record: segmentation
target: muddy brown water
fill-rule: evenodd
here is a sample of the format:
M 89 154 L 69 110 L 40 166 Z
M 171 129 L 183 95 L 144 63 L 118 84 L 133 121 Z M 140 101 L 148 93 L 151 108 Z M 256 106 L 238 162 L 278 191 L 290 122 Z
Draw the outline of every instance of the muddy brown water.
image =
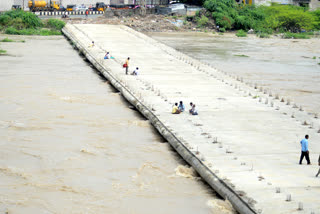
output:
M 272 38 L 268 39 L 261 39 L 257 38 L 253 35 L 246 38 L 238 38 L 233 35 L 226 34 L 222 36 L 210 33 L 203 33 L 181 32 L 177 33 L 173 32 L 166 33 L 148 33 L 149 36 L 166 44 L 190 56 L 209 63 L 218 69 L 244 78 L 244 80 L 255 83 L 283 96 L 305 107 L 305 109 L 312 113 L 320 113 L 320 38 L 301 40 Z
M 217 198 L 215 194 L 186 164 L 177 154 L 139 113 L 129 108 L 129 104 L 77 53 L 63 37 L 25 37 L 26 43 L 2 43 L 1 48 L 8 50 L 8 56 L 0 56 L 0 199 L 0 212 L 17 213 L 155 213 L 231 213 L 229 205 Z

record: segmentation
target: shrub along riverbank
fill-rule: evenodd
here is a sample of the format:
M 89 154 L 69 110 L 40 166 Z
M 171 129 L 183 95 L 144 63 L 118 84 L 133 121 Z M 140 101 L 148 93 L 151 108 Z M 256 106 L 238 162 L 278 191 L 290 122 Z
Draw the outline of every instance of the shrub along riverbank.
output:
M 320 10 L 313 11 L 309 11 L 308 8 L 290 5 L 285 5 L 273 4 L 270 6 L 261 6 L 237 4 L 234 0 L 206 0 L 203 5 L 206 10 L 204 13 L 198 13 L 197 16 L 200 17 L 205 16 L 215 21 L 215 24 L 224 30 L 242 30 L 247 31 L 251 29 L 259 36 L 264 38 L 273 33 L 286 33 L 286 38 L 290 37 L 300 37 L 295 34 L 305 31 L 307 32 L 320 30 Z M 302 38 L 308 38 L 305 34 L 304 36 L 299 36 Z M 205 26 L 204 22 L 201 26 Z M 293 34 L 288 34 L 289 32 Z
M 43 21 L 34 14 L 29 12 L 27 12 L 20 10 L 15 10 L 13 11 L 9 11 L 4 13 L 0 15 L 0 32 L 8 34 L 21 35 L 40 35 L 44 36 L 55 35 L 61 35 L 61 29 L 66 25 L 63 21 L 56 19 L 51 19 Z

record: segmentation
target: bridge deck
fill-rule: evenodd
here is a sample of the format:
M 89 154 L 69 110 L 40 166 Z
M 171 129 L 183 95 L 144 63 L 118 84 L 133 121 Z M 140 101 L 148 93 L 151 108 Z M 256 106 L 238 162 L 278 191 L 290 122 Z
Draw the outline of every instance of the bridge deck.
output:
M 191 58 L 124 26 L 98 25 L 67 25 L 66 29 L 73 34 L 96 59 L 110 69 L 113 74 L 127 85 L 127 87 L 140 97 L 147 106 L 154 109 L 158 117 L 179 137 L 187 141 L 186 146 L 195 153 L 199 152 L 198 157 L 215 173 L 221 178 L 225 180 L 241 195 L 246 195 L 257 211 L 264 213 L 320 213 L 320 178 L 314 178 L 318 169 L 317 161 L 320 150 L 319 120 L 298 109 L 264 93 L 250 86 L 211 67 Z M 199 116 L 191 116 L 187 112 L 177 115 L 171 114 L 172 103 L 183 101 L 189 110 L 189 102 L 193 102 L 198 106 Z M 300 152 L 300 141 L 306 133 L 310 135 L 309 145 L 312 165 L 307 166 L 305 160 L 303 165 L 298 164 Z M 121 66 L 126 57 L 130 57 L 130 72 L 137 66 L 140 70 L 140 76 L 126 75 Z M 117 60 L 102 60 L 107 49 Z M 303 203 L 304 211 L 298 211 L 299 202 Z M 286 202 L 287 194 L 291 194 L 292 200 Z M 95 47 L 88 47 L 93 39 Z M 301 125 L 305 121 L 314 126 Z M 213 143 L 216 136 L 218 143 Z M 280 187 L 280 193 L 275 192 Z

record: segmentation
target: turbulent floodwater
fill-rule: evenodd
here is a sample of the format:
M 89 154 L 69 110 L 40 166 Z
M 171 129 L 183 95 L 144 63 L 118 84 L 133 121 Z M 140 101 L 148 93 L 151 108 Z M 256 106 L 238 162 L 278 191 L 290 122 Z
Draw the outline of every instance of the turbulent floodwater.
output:
M 168 213 L 231 213 L 229 205 L 216 197 L 214 192 L 210 190 L 172 149 L 136 111 L 128 108 L 129 104 L 74 51 L 63 37 L 48 38 L 42 37 L 27 37 L 26 43 L 1 43 L 2 49 L 8 50 L 9 56 L 0 56 L 0 212 L 32 214 L 37 213 Z
M 200 60 L 211 63 L 215 67 L 226 72 L 238 75 L 251 82 L 270 89 L 275 93 L 288 97 L 293 101 L 305 107 L 310 112 L 319 113 L 320 105 L 320 39 L 295 40 L 273 39 L 259 39 L 254 37 L 244 38 L 239 38 L 229 35 L 220 36 L 202 33 L 149 33 L 150 36 L 172 47 Z

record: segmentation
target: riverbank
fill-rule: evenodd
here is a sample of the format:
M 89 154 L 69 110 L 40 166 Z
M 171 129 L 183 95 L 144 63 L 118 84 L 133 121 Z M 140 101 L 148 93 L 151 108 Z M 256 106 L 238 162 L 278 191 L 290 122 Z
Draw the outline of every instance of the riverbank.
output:
M 269 213 L 290 213 L 301 212 L 297 210 L 299 202 L 303 202 L 305 214 L 318 209 L 316 185 L 318 181 L 314 176 L 318 166 L 301 166 L 297 164 L 300 151 L 299 141 L 307 132 L 316 143 L 320 139 L 317 130 L 319 120 L 294 107 L 294 103 L 283 102 L 272 94 L 265 93 L 264 88 L 255 88 L 246 83 L 240 78 L 220 72 L 209 66 L 191 58 L 128 28 L 119 26 L 87 25 L 76 25 L 67 28 L 81 46 L 80 50 L 89 56 L 89 61 L 94 60 L 98 69 L 104 69 L 116 80 L 115 84 L 121 84 L 137 97 L 141 103 L 154 113 L 160 120 L 183 144 L 200 162 L 226 182 L 236 191 L 239 197 L 246 195 L 243 199 L 258 212 Z M 191 116 L 185 113 L 181 115 L 174 115 L 170 114 L 172 104 L 182 99 L 186 104 L 191 101 L 197 104 L 199 111 L 199 116 Z M 129 56 L 132 60 L 131 65 L 134 67 L 139 66 L 140 73 L 139 77 L 126 76 L 121 66 L 124 59 Z M 318 145 L 311 143 L 311 158 L 314 163 L 317 158 L 317 154 L 320 150 Z M 116 61 L 103 60 L 106 49 L 115 57 Z M 96 45 L 93 49 L 87 47 L 93 39 Z M 286 198 L 289 193 L 293 199 L 287 203 Z M 275 138 L 277 139 L 277 146 L 271 146 Z M 127 43 L 120 42 L 129 39 L 135 42 Z M 304 121 L 314 126 L 303 125 Z M 307 197 L 304 188 L 309 188 Z M 192 166 L 198 165 L 191 162 Z M 123 95 L 127 98 L 127 92 Z M 310 198 L 316 199 L 310 202 Z M 142 109 L 137 105 L 138 110 Z
M 214 21 L 210 19 L 203 25 L 199 24 L 199 17 L 195 16 L 174 16 L 153 14 L 144 16 L 139 16 L 117 17 L 119 16 L 111 17 L 107 17 L 103 16 L 95 18 L 73 18 L 63 19 L 67 22 L 71 24 L 102 24 L 123 25 L 127 26 L 135 30 L 143 33 L 158 32 L 202 32 L 211 34 L 224 35 L 230 35 L 235 36 L 240 32 L 236 30 L 224 30 L 226 29 L 219 30 L 216 26 Z M 264 39 L 271 38 L 276 38 L 289 39 L 298 38 L 302 39 L 319 38 L 320 36 L 320 32 L 316 30 L 314 32 L 296 33 L 292 33 L 284 31 L 276 32 L 262 33 L 251 29 L 249 33 L 245 33 L 249 30 L 242 31 L 242 36 L 247 37 L 255 37 Z

